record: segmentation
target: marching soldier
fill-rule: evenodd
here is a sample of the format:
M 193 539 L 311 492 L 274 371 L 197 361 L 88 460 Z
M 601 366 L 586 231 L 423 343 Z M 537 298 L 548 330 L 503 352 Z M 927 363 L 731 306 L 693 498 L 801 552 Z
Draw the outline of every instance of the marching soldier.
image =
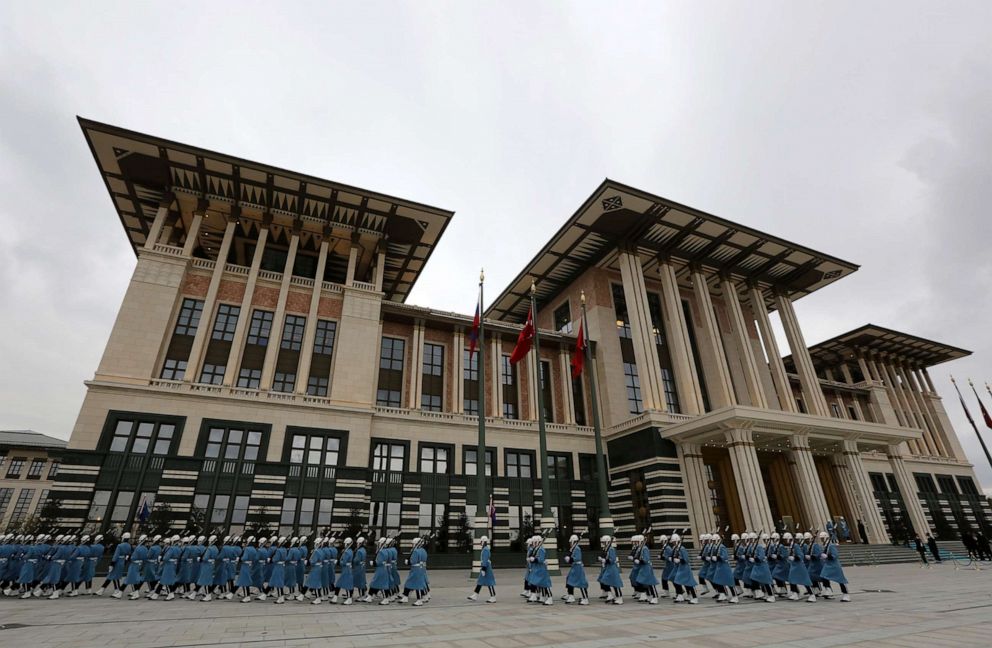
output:
M 563 560 L 570 566 L 566 579 L 567 594 L 565 604 L 576 603 L 574 593 L 576 588 L 580 591 L 579 605 L 588 605 L 588 581 L 586 576 L 582 559 L 582 551 L 579 545 L 579 536 L 573 534 L 569 540 L 570 545 L 569 550 Z
M 367 590 L 368 589 L 366 576 L 367 560 L 367 550 L 365 546 L 366 539 L 360 535 L 356 541 L 356 548 L 354 553 L 353 572 L 354 584 L 358 594 L 358 602 L 370 603 L 372 599 Z
M 728 602 L 732 604 L 739 603 L 734 589 L 735 583 L 734 575 L 730 566 L 729 553 L 719 533 L 715 533 L 711 535 L 711 548 L 708 558 L 712 566 L 709 572 L 709 579 L 719 593 L 717 597 L 718 602 Z
M 480 591 L 483 586 L 487 587 L 490 595 L 486 602 L 491 603 L 496 603 L 495 580 L 491 559 L 491 553 L 488 536 L 483 536 L 480 540 L 481 547 L 480 562 L 480 569 L 475 588 L 472 594 L 470 594 L 466 599 L 473 601 L 477 600 Z
M 768 533 L 762 533 L 755 545 L 754 550 L 749 560 L 753 565 L 750 576 L 753 583 L 757 584 L 765 595 L 764 600 L 768 602 L 775 602 L 775 596 L 771 586 L 773 581 L 770 569 L 768 564 L 766 544 L 769 539 Z
M 698 598 L 696 590 L 697 583 L 694 579 L 688 552 L 678 534 L 673 534 L 669 540 L 673 547 L 672 557 L 675 564 L 673 578 L 676 588 L 677 596 L 674 602 L 687 602 L 691 604 L 698 604 Z M 686 595 L 681 594 L 683 588 Z
M 831 582 L 838 583 L 842 593 L 841 602 L 851 602 L 847 586 L 848 582 L 842 568 L 836 543 L 827 532 L 821 532 L 819 536 L 823 546 L 820 556 L 821 566 L 819 577 L 824 589 L 824 596 L 829 599 L 834 595 L 830 586 Z
M 552 585 L 546 561 L 546 551 L 543 546 L 544 538 L 537 534 L 534 538 L 535 546 L 535 550 L 531 556 L 530 560 L 534 566 L 531 581 L 535 589 L 528 602 L 540 602 L 548 606 L 553 605 L 553 597 L 551 589 Z
M 787 558 L 789 569 L 788 580 L 790 584 L 791 591 L 787 598 L 791 600 L 799 600 L 798 586 L 802 584 L 806 588 L 807 602 L 816 602 L 816 597 L 811 588 L 812 584 L 806 565 L 808 558 L 799 541 L 803 534 L 798 534 L 795 540 L 790 532 L 783 535 L 783 540 L 789 551 Z
M 654 573 L 651 558 L 651 552 L 644 535 L 639 534 L 633 538 L 637 547 L 637 552 L 633 562 L 637 568 L 636 584 L 643 590 L 638 600 L 653 605 L 658 604 L 658 594 L 657 590 L 658 580 Z
M 711 541 L 711 534 L 705 533 L 700 535 L 701 548 L 700 549 L 700 556 L 701 566 L 697 576 L 700 587 L 698 594 L 703 597 L 710 592 L 708 585 L 709 575 L 712 565 L 709 559 L 712 548 Z
M 598 579 L 602 589 L 607 592 L 605 602 L 617 605 L 623 605 L 622 588 L 622 582 L 616 550 L 614 546 L 614 538 L 608 535 L 603 535 L 600 540 L 602 549 L 602 553 L 599 558 L 602 568 L 600 575 Z
M 247 603 L 251 601 L 251 589 L 253 585 L 253 571 L 258 558 L 258 551 L 254 545 L 255 541 L 254 536 L 249 536 L 244 544 L 239 571 L 238 578 L 235 584 L 241 597 L 241 603 Z
M 353 539 L 349 537 L 344 539 L 344 549 L 340 556 L 339 562 L 341 569 L 340 575 L 336 582 L 335 595 L 336 596 L 343 591 L 344 595 L 343 605 L 353 605 L 352 592 L 354 585 L 353 571 L 354 553 L 352 547 Z
M 410 593 L 416 592 L 418 598 L 412 605 L 421 606 L 426 602 L 428 584 L 427 573 L 427 563 L 428 555 L 423 546 L 423 538 L 416 538 L 413 542 L 411 553 L 406 562 L 409 566 L 409 572 L 403 588 L 403 593 L 398 602 L 403 603 L 408 603 Z

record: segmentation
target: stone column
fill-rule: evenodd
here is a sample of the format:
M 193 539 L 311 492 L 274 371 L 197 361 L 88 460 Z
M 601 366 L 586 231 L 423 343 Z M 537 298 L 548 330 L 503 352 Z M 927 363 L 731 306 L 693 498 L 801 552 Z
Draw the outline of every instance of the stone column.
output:
M 158 240 L 169 211 L 169 206 L 172 202 L 173 198 L 171 194 L 167 194 L 161 201 L 142 249 L 149 250 L 153 249 Z
M 275 368 L 280 348 L 286 313 L 286 304 L 299 241 L 299 233 L 295 230 L 291 237 L 286 262 L 282 276 L 280 290 L 275 311 L 268 345 L 266 351 L 260 383 L 260 390 L 270 390 L 273 383 Z
M 380 249 L 376 256 L 375 276 L 375 280 L 374 284 L 377 291 L 381 292 L 382 290 L 384 278 L 384 268 L 386 256 L 386 253 L 384 249 Z
M 264 223 L 260 229 L 247 280 L 242 301 L 240 313 L 233 338 L 223 381 L 224 386 L 230 387 L 236 383 L 244 347 L 245 335 L 251 319 L 251 305 L 261 263 L 268 234 L 268 226 Z
M 893 392 L 890 380 L 884 375 L 871 355 L 867 363 L 874 384 L 881 384 L 881 388 L 873 386 L 870 391 L 870 395 L 879 411 L 881 422 L 887 425 L 896 426 L 905 426 L 901 413 L 898 410 L 895 393 Z
M 762 293 L 758 287 L 752 284 L 749 288 L 749 296 L 752 308 L 768 361 L 773 384 L 782 410 L 788 412 L 796 412 L 797 408 L 784 366 L 781 353 L 776 340 Z
M 300 354 L 300 360 L 297 375 L 295 392 L 302 395 L 307 393 L 312 358 L 315 341 L 320 297 L 322 293 L 322 280 L 325 270 L 329 246 L 327 236 L 330 232 L 325 232 L 325 236 L 320 245 L 318 256 L 318 261 L 304 333 Z
M 775 528 L 755 448 L 751 428 L 735 428 L 726 431 L 725 436 L 731 460 L 746 528 L 756 531 L 763 529 L 767 531 Z
M 793 308 L 791 299 L 783 293 L 779 293 L 775 296 L 780 317 L 799 377 L 803 395 L 809 414 L 825 417 L 829 417 L 829 410 L 811 359 L 795 313 Z
M 932 393 L 936 393 L 932 380 L 930 376 L 926 367 L 922 368 L 922 373 L 925 379 L 928 389 Z
M 934 423 L 929 414 L 916 387 L 903 362 L 899 361 L 895 366 L 898 375 L 901 379 L 909 404 L 921 422 L 924 433 L 924 440 L 930 453 L 935 456 L 947 456 L 947 453 L 940 441 Z
M 903 444 L 888 446 L 887 452 L 892 470 L 896 480 L 914 532 L 919 534 L 921 538 L 925 538 L 930 529 L 924 512 L 918 496 L 915 481 L 905 465 Z
M 918 424 L 910 417 L 910 410 L 903 391 L 900 386 L 894 372 L 887 362 L 878 363 L 886 378 L 886 382 L 890 385 L 892 394 L 894 394 L 897 415 L 901 414 L 903 426 L 909 428 L 918 429 Z M 922 455 L 925 451 L 925 445 L 920 441 L 913 440 L 906 442 L 910 451 L 917 455 Z
M 206 345 L 212 330 L 217 296 L 220 284 L 225 268 L 236 225 L 235 220 L 227 223 L 222 241 L 205 298 L 200 322 L 192 344 L 186 373 L 184 378 L 185 382 L 198 382 Z M 244 316 L 243 312 L 239 318 Z
M 717 525 L 709 496 L 710 492 L 701 446 L 693 443 L 680 443 L 676 445 L 683 474 L 687 502 L 689 509 L 690 520 L 693 536 L 713 531 Z
M 768 409 L 768 403 L 764 393 L 756 360 L 748 333 L 748 329 L 740 302 L 736 284 L 728 277 L 721 277 L 721 285 L 732 327 L 732 334 L 736 341 L 742 362 L 742 368 L 749 397 L 752 406 L 764 409 Z
M 358 232 L 353 232 L 351 238 L 351 246 L 349 252 L 349 258 L 346 273 L 346 286 L 352 286 L 355 280 L 355 274 L 357 267 L 359 248 L 358 244 L 359 240 L 359 236 Z
M 799 481 L 797 488 L 804 510 L 813 518 L 806 522 L 816 528 L 823 528 L 827 520 L 832 518 L 823 491 L 819 476 L 809 445 L 808 433 L 798 433 L 792 435 L 790 441 L 791 454 L 796 466 L 796 475 Z
M 856 358 L 861 372 L 865 381 L 870 383 L 876 381 L 872 374 L 867 363 L 864 358 L 862 353 L 858 352 Z
M 875 544 L 883 544 L 888 542 L 888 537 L 885 531 L 884 523 L 875 500 L 874 493 L 868 474 L 865 469 L 857 442 L 853 440 L 844 440 L 841 460 L 845 469 L 841 475 L 841 481 L 849 492 L 849 502 L 865 524 L 869 542 Z
M 621 271 L 622 281 L 632 339 L 632 343 L 640 382 L 643 408 L 647 410 L 668 411 L 661 382 L 661 370 L 653 334 L 653 327 L 648 306 L 646 289 L 644 285 L 642 268 L 639 256 L 630 252 L 621 252 L 618 260 Z
M 423 360 L 424 334 L 425 322 L 421 319 L 417 319 L 414 325 L 411 338 L 411 352 L 410 371 L 412 372 L 410 381 L 411 387 L 408 397 L 408 407 L 411 409 L 420 409 L 423 384 Z
M 191 257 L 196 245 L 198 234 L 202 224 L 203 216 L 202 212 L 194 212 L 190 227 L 187 233 L 183 248 L 183 256 L 187 257 Z
M 731 377 L 718 326 L 706 277 L 699 267 L 693 267 L 692 272 L 693 289 L 701 316 L 700 327 L 704 333 L 698 341 L 703 362 L 714 368 L 714 376 L 706 375 L 706 381 L 710 403 L 714 410 L 735 405 L 736 401 Z
M 559 363 L 560 381 L 562 389 L 563 417 L 562 422 L 567 425 L 572 425 L 576 424 L 575 407 L 573 400 L 570 354 L 566 348 L 562 347 L 559 353 Z
M 665 336 L 673 365 L 676 383 L 683 412 L 687 414 L 699 414 L 705 411 L 700 381 L 697 373 L 687 325 L 685 319 L 677 280 L 673 266 L 669 260 L 660 260 L 659 265 L 659 275 L 662 286 L 662 305 L 665 328 Z

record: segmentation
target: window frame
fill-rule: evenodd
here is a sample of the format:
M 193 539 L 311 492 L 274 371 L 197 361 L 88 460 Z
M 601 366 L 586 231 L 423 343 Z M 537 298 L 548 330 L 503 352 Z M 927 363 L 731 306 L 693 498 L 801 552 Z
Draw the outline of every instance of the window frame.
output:
M 317 464 L 309 462 L 309 456 L 311 449 L 311 438 L 319 438 L 323 439 L 320 450 L 322 459 L 326 461 L 327 449 L 326 438 L 334 438 L 338 440 L 337 461 L 335 468 L 344 467 L 346 463 L 349 431 L 326 428 L 316 428 L 296 426 L 287 426 L 285 431 L 282 455 L 282 462 L 302 466 L 331 466 L 324 462 Z M 303 456 L 302 460 L 298 462 L 293 460 L 293 451 L 300 449 L 293 447 L 294 437 L 304 437 Z
M 409 468 L 411 442 L 408 440 L 387 438 L 383 437 L 373 437 L 370 439 L 368 468 L 374 472 L 385 472 L 396 473 L 408 472 Z M 398 470 L 391 468 L 381 469 L 375 468 L 375 453 L 376 447 L 381 444 L 385 444 L 391 447 L 387 456 L 388 463 L 391 467 L 394 458 L 392 451 L 392 447 L 401 445 L 404 449 L 403 454 L 402 467 Z
M 478 465 L 477 456 L 477 446 L 464 445 L 462 455 L 462 469 L 461 474 L 468 476 L 477 476 Z M 497 471 L 498 467 L 497 462 L 496 448 L 488 445 L 485 449 L 487 468 L 490 472 L 486 474 L 486 478 L 497 476 Z M 476 453 L 476 461 L 472 462 L 468 462 L 468 453 Z M 467 470 L 469 465 L 473 465 L 475 467 L 471 473 Z
M 117 410 L 110 410 L 107 415 L 102 433 L 96 449 L 101 451 L 122 453 L 134 456 L 155 456 L 172 457 L 177 455 L 186 422 L 186 416 L 177 416 Z M 153 427 L 152 435 L 148 438 L 148 449 L 143 452 L 133 450 L 134 442 L 138 437 L 136 428 L 142 423 L 151 423 Z M 119 424 L 124 421 L 130 421 L 133 425 L 124 450 L 111 450 L 114 437 L 121 436 L 116 434 Z M 155 451 L 159 442 L 165 440 L 160 437 L 162 425 L 174 425 L 169 445 L 164 454 Z
M 406 338 L 387 335 L 381 336 L 376 385 L 376 405 L 382 407 L 402 408 L 404 403 L 406 362 L 406 355 L 409 342 Z M 387 339 L 390 345 L 390 354 L 388 358 L 385 356 Z M 396 345 L 397 341 L 401 346 L 398 359 L 396 352 Z M 394 387 L 393 381 L 398 383 L 398 390 Z M 387 367 L 383 366 L 384 361 L 391 364 Z M 399 369 L 393 366 L 399 361 Z M 387 394 L 383 399 L 383 392 Z M 384 383 L 388 386 L 383 388 Z M 395 401 L 392 394 L 396 396 Z
M 447 354 L 446 344 L 437 342 L 424 341 L 421 365 L 421 401 L 419 405 L 420 409 L 425 411 L 442 412 L 445 408 L 445 362 Z M 427 356 L 430 348 L 430 358 Z M 425 403 L 425 398 L 430 400 Z
M 540 478 L 540 474 L 537 470 L 537 458 L 535 450 L 531 450 L 516 448 L 504 448 L 504 476 L 509 478 L 532 479 Z M 518 461 L 512 463 L 510 459 L 511 455 L 515 455 L 518 457 L 528 456 L 530 460 L 529 465 L 531 475 L 525 476 L 519 475 L 522 464 Z M 511 465 L 515 468 L 518 474 L 514 475 L 510 474 Z
M 454 464 L 455 456 L 454 452 L 455 446 L 450 444 L 427 442 L 419 442 L 417 448 L 417 472 L 424 474 L 429 474 L 450 475 L 454 473 Z M 432 460 L 435 470 L 427 471 L 423 471 L 424 454 L 424 450 L 432 450 L 435 454 Z M 440 472 L 435 469 L 438 463 L 437 454 L 437 450 L 442 450 L 446 453 L 445 464 L 445 470 Z

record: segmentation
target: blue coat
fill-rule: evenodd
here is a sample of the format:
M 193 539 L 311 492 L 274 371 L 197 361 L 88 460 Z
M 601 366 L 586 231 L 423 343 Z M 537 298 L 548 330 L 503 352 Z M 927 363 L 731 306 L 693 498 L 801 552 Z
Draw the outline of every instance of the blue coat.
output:
M 651 561 L 651 554 L 650 550 L 647 546 L 643 546 L 640 550 L 637 559 L 640 563 L 635 582 L 644 586 L 655 586 L 659 582 L 654 573 Z
M 249 588 L 253 586 L 253 575 L 258 557 L 258 550 L 254 547 L 249 545 L 244 548 L 242 554 L 238 577 L 235 586 L 240 587 Z
M 354 553 L 352 549 L 348 546 L 340 556 L 339 561 L 341 569 L 340 574 L 337 580 L 336 587 L 340 588 L 346 591 L 351 591 L 354 587 L 353 569 Z
M 697 583 L 694 577 L 689 559 L 688 550 L 682 545 L 674 555 L 681 561 L 676 563 L 673 578 L 674 583 L 687 587 L 695 587 Z
M 286 586 L 286 571 L 287 549 L 281 546 L 274 549 L 271 557 L 272 569 L 268 582 L 270 587 L 277 588 L 281 588 Z
M 303 558 L 300 547 L 294 546 L 287 549 L 287 559 L 285 571 L 285 586 L 291 588 L 295 587 L 299 582 L 299 571 L 302 566 L 301 561 Z
M 142 582 L 142 571 L 148 555 L 148 549 L 143 545 L 136 546 L 131 554 L 131 560 L 128 567 L 125 585 L 140 585 Z
M 24 585 L 32 585 L 36 579 L 37 569 L 41 556 L 41 545 L 31 545 L 21 552 L 23 557 L 20 562 L 21 566 L 19 570 L 18 579 L 18 583 Z M 15 564 L 12 558 L 12 563 Z
M 205 549 L 200 558 L 199 569 L 197 576 L 196 585 L 203 587 L 208 587 L 214 585 L 215 571 L 218 567 L 217 562 L 219 558 L 219 550 L 217 546 L 211 545 Z
M 754 561 L 750 577 L 752 581 L 761 584 L 771 585 L 773 581 L 767 559 L 765 547 L 759 543 L 755 549 L 753 556 Z
M 335 573 L 338 557 L 338 553 L 337 548 L 333 546 L 325 547 L 325 555 L 322 573 L 322 579 L 323 587 L 329 589 L 335 587 Z
M 409 572 L 403 588 L 415 591 L 423 591 L 427 589 L 428 580 L 427 577 L 427 563 L 428 555 L 426 550 L 422 547 L 418 547 L 411 552 L 409 560 Z
M 374 573 L 369 587 L 379 590 L 388 590 L 390 587 L 390 583 L 387 560 L 387 548 L 382 548 L 376 554 L 373 559 L 374 564 Z
M 104 546 L 99 543 L 95 543 L 89 546 L 82 573 L 82 580 L 88 582 L 94 579 L 97 566 L 104 553 Z
M 399 550 L 395 547 L 388 548 L 389 556 L 389 563 L 388 567 L 390 582 L 393 588 L 398 588 L 400 584 L 400 579 L 398 567 L 399 559 Z
M 125 568 L 127 559 L 132 552 L 132 547 L 128 542 L 123 541 L 116 546 L 111 562 L 111 567 L 107 575 L 107 580 L 116 580 L 122 578 L 125 573 Z
M 64 580 L 70 583 L 77 584 L 82 580 L 82 573 L 84 564 L 87 559 L 89 551 L 88 546 L 82 545 L 73 548 L 68 557 L 64 573 Z
M 550 588 L 552 585 L 546 561 L 546 549 L 542 546 L 537 549 L 532 558 L 533 569 L 531 573 L 531 584 L 540 588 Z
M 367 588 L 366 574 L 367 558 L 367 551 L 365 547 L 361 546 L 354 552 L 353 569 L 353 573 L 354 587 L 362 591 Z
M 294 585 L 303 585 L 305 578 L 305 563 L 307 555 L 307 549 L 303 546 L 296 547 L 295 580 Z
M 663 564 L 661 579 L 666 582 L 672 579 L 672 575 L 676 566 L 673 561 L 673 548 L 670 544 L 666 544 L 661 553 Z
M 805 553 L 800 545 L 793 544 L 788 558 L 789 568 L 788 582 L 795 585 L 812 586 L 812 582 L 807 567 L 808 557 Z
M 838 549 L 836 545 L 832 543 L 828 543 L 826 550 L 827 558 L 823 560 L 821 554 L 822 566 L 819 578 L 841 584 L 847 584 L 847 580 L 840 562 Z
M 480 558 L 480 571 L 477 580 L 477 585 L 489 587 L 495 586 L 496 582 L 491 561 L 491 551 L 488 544 L 482 547 Z
M 641 564 L 637 557 L 639 550 L 633 550 L 629 557 L 631 564 L 631 566 L 627 576 L 632 587 L 638 583 L 638 574 L 641 569 Z
M 734 555 L 735 559 L 735 564 L 733 574 L 734 579 L 739 580 L 743 579 L 744 570 L 748 563 L 746 553 L 746 548 L 739 542 L 735 549 Z
M 733 571 L 731 568 L 729 560 L 729 552 L 726 546 L 722 544 L 717 544 L 711 554 L 711 559 L 710 563 L 712 566 L 710 571 L 708 580 L 716 585 L 727 586 L 731 586 L 735 584 Z
M 159 577 L 159 582 L 163 585 L 171 587 L 176 584 L 180 567 L 179 562 L 181 558 L 183 551 L 181 547 L 177 545 L 171 545 L 164 549 L 162 556 L 162 568 Z
M 251 569 L 251 577 L 253 586 L 260 589 L 264 586 L 264 583 L 268 582 L 267 574 L 271 574 L 271 566 L 268 562 L 273 552 L 271 547 L 260 547 L 256 548 L 256 559 Z
M 605 555 L 601 560 L 603 560 L 603 569 L 599 578 L 599 582 L 607 587 L 622 588 L 623 584 L 620 573 L 616 551 L 614 547 L 610 546 Z
M 819 580 L 823 564 L 820 557 L 823 552 L 823 548 L 818 541 L 814 541 L 808 553 L 810 559 L 808 567 L 809 574 L 812 580 Z
M 747 562 L 745 564 L 742 576 L 742 580 L 749 586 L 753 586 L 753 581 L 751 577 L 754 567 L 754 559 L 756 548 L 756 546 L 752 545 L 745 549 L 745 558 Z
M 321 589 L 323 586 L 323 576 L 324 550 L 318 547 L 312 551 L 309 560 L 310 569 L 305 578 L 304 585 L 310 589 Z
M 154 543 L 149 549 L 143 566 L 142 577 L 145 582 L 152 582 L 158 579 L 158 559 L 162 551 L 162 547 Z
M 790 562 L 788 558 L 790 554 L 790 550 L 786 545 L 779 543 L 776 547 L 776 557 L 774 567 L 772 572 L 773 578 L 783 581 L 791 582 L 789 578 L 790 568 Z
M 709 580 L 709 575 L 713 564 L 709 561 L 709 557 L 711 556 L 714 546 L 712 542 L 708 542 L 702 550 L 700 554 L 700 557 L 702 561 L 702 565 L 698 573 L 699 580 Z
M 195 582 L 196 578 L 194 572 L 197 558 L 199 557 L 199 545 L 189 545 L 181 549 L 178 583 L 187 584 Z
M 577 543 L 564 558 L 565 561 L 570 567 L 566 577 L 566 585 L 575 588 L 585 589 L 588 588 L 588 582 L 584 568 L 581 548 Z

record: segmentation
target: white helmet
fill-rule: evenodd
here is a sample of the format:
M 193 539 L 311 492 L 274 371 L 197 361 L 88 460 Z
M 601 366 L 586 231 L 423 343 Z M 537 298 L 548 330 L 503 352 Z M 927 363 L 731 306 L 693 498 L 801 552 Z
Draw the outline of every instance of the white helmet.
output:
M 254 543 L 256 539 L 254 536 L 249 536 L 246 542 L 249 544 Z
M 733 535 L 732 533 L 731 540 L 733 542 L 737 542 L 740 540 L 740 536 L 738 534 L 734 533 Z
M 829 534 L 825 531 L 821 531 L 818 535 L 819 539 L 823 540 L 829 538 Z
M 168 545 L 172 544 L 173 540 L 172 537 L 168 537 L 167 535 L 164 540 L 164 544 Z
M 808 532 L 804 532 L 803 535 L 804 540 L 810 540 L 813 538 L 812 533 Z
M 569 539 L 569 542 L 573 544 L 578 543 L 579 539 L 578 535 L 572 534 Z
M 210 535 L 207 541 L 209 545 L 210 544 L 214 544 L 217 539 L 217 535 Z
M 700 535 L 699 539 L 702 541 L 706 541 L 710 540 L 710 536 L 711 537 L 709 533 L 705 533 Z
M 670 537 L 669 539 L 670 543 L 675 543 L 679 542 L 681 538 L 680 538 L 679 534 L 673 533 Z
M 103 539 L 103 535 L 99 534 L 95 536 L 93 540 L 94 543 L 100 543 Z
M 147 538 L 147 535 L 143 534 L 141 535 L 140 535 L 138 539 L 138 543 L 140 544 L 145 542 Z
M 779 540 L 780 538 L 780 536 L 778 532 L 774 532 L 771 534 L 771 538 L 774 540 Z
M 127 532 L 126 532 L 122 534 L 121 539 L 123 541 L 129 540 L 131 538 L 131 534 Z
M 87 535 L 83 535 L 80 541 L 84 543 L 88 541 L 89 541 L 90 537 L 88 534 Z
M 178 542 L 182 540 L 178 534 L 174 534 L 171 538 L 173 542 Z
M 361 536 L 359 536 L 356 541 L 356 546 L 360 546 L 364 545 L 366 541 L 365 537 Z
M 306 544 L 307 540 L 308 540 L 308 536 L 304 535 L 299 538 L 299 543 L 302 544 Z
M 490 540 L 488 536 L 484 535 L 480 538 L 480 543 L 484 545 L 485 545 L 489 544 Z
M 791 541 L 793 539 L 793 535 L 789 532 L 787 532 L 782 535 L 782 539 L 787 541 Z
M 349 537 L 345 538 L 344 543 L 345 547 L 350 547 L 353 543 L 353 539 Z
M 667 543 L 668 539 L 667 535 L 662 534 L 658 536 L 658 542 L 662 544 L 663 544 Z
M 769 539 L 769 534 L 765 533 L 761 533 L 760 540 L 765 541 Z
M 282 544 L 286 541 L 286 537 L 284 536 L 280 536 L 277 541 L 278 544 Z
M 644 541 L 644 536 L 639 534 L 638 534 L 631 537 L 631 541 L 634 543 L 640 543 Z
M 265 537 L 260 537 L 258 541 L 259 545 L 260 545 L 264 544 L 268 542 L 268 539 Z
M 381 537 L 377 539 L 376 544 L 380 547 L 385 545 L 387 541 L 387 537 Z
M 153 542 L 157 542 L 161 540 L 162 536 L 160 534 L 156 534 L 153 539 Z

